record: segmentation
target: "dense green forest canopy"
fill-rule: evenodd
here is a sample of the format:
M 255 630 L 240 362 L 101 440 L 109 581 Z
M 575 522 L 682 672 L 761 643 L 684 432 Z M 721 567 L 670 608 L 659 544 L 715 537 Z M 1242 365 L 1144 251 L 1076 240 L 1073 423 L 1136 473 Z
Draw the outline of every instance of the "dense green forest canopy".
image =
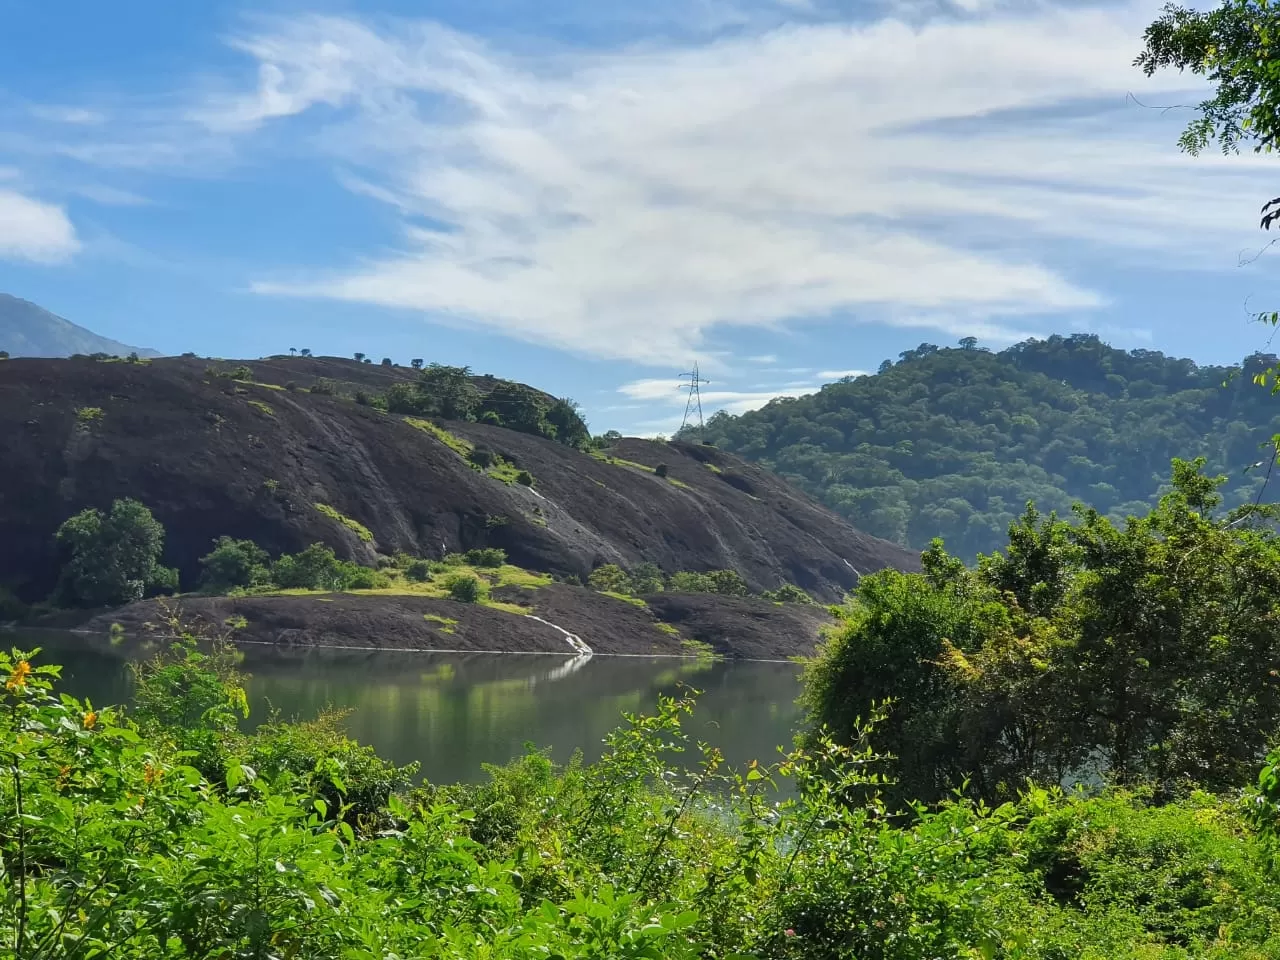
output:
M 1280 429 L 1280 406 L 1252 378 L 1275 364 L 1276 357 L 1259 353 L 1246 358 L 1240 367 L 1204 366 L 1149 350 L 1119 351 L 1090 334 L 1025 341 L 1000 352 L 986 351 L 968 337 L 958 349 L 923 344 L 882 365 L 878 374 L 842 380 L 804 397 L 776 399 L 762 409 L 737 416 L 720 411 L 706 423 L 705 440 L 771 468 L 869 533 L 921 549 L 938 536 L 952 553 L 967 559 L 999 547 L 1029 499 L 1044 512 L 1066 513 L 1079 501 L 1118 521 L 1130 514 L 1144 514 L 1167 488 L 1168 467 L 1173 457 L 1205 457 L 1208 472 L 1229 477 L 1222 493 L 1227 508 L 1253 501 L 1263 484 L 1272 452 L 1264 446 Z

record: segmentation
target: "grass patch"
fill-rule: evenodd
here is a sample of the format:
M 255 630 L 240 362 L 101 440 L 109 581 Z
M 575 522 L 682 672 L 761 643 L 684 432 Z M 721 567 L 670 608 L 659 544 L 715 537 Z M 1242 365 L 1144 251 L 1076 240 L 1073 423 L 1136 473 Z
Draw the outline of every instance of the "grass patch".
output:
M 528 571 L 510 564 L 504 564 L 496 570 L 495 585 L 500 586 L 513 586 L 533 589 L 549 585 L 553 582 L 552 578 L 548 575 Z
M 474 444 L 460 437 L 455 436 L 429 420 L 411 417 L 405 417 L 404 422 L 431 435 L 454 451 L 460 456 L 466 459 L 474 449 Z
M 704 466 L 712 472 L 716 474 L 723 474 L 723 470 L 715 464 L 709 462 L 705 462 Z
M 645 601 L 639 598 L 618 592 L 610 591 L 597 591 L 601 594 L 624 602 L 634 606 L 642 607 L 646 607 Z
M 688 490 L 688 489 L 692 489 L 689 484 L 675 477 L 668 477 L 668 482 L 680 488 Z
M 612 456 L 599 451 L 591 451 L 590 455 L 594 458 L 604 463 L 615 466 L 629 467 L 643 471 L 652 474 L 656 474 L 656 468 L 648 466 L 644 464 Z
M 374 538 L 372 532 L 358 521 L 345 516 L 329 505 L 317 502 L 312 505 L 322 514 L 331 519 L 341 523 L 356 534 L 362 542 L 372 542 Z
M 680 637 L 681 635 L 679 630 L 674 626 L 668 623 L 662 622 L 655 623 L 655 627 L 662 632 L 675 637 Z
M 272 407 L 264 402 L 253 399 L 245 401 L 253 408 L 263 414 L 270 417 L 274 417 L 274 411 Z
M 102 420 L 104 412 L 100 407 L 82 407 L 76 410 L 76 417 L 79 423 L 87 425 Z
M 490 599 L 480 600 L 479 605 L 522 616 L 528 614 L 531 608 L 510 602 L 496 601 Z
M 702 641 L 691 639 L 683 639 L 680 646 L 689 654 L 697 657 L 701 659 L 713 659 L 718 656 L 710 645 Z
M 456 633 L 455 628 L 458 622 L 456 619 L 433 614 L 423 614 L 424 620 L 438 625 L 443 633 L 451 635 Z

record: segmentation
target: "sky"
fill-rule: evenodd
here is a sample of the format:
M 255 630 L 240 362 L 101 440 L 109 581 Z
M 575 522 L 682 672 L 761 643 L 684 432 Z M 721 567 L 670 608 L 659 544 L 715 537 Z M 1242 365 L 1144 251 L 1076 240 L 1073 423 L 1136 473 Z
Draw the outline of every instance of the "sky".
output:
M 595 432 L 671 433 L 685 410 L 679 375 L 700 365 L 704 411 L 750 409 L 877 366 L 924 341 L 947 346 L 968 335 L 995 350 L 1031 336 L 1090 332 L 1123 349 L 1155 349 L 1207 363 L 1231 363 L 1269 343 L 1249 313 L 1276 307 L 1275 256 L 1257 225 L 1258 207 L 1275 193 L 1274 157 L 1181 154 L 1175 140 L 1204 91 L 1178 73 L 1147 78 L 1131 64 L 1160 2 L 1087 4 L 982 0 L 683 0 L 446 0 L 209 2 L 0 0 L 0 288 L 109 337 L 166 352 L 249 358 L 305 347 L 316 353 L 462 364 L 578 400 Z

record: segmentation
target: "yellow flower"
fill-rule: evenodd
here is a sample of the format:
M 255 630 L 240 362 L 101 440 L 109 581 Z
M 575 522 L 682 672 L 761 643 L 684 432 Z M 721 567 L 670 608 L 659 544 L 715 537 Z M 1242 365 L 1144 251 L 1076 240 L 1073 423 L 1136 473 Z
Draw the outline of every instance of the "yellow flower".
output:
M 31 674 L 31 668 L 29 664 L 26 660 L 20 660 L 11 670 L 10 675 L 5 684 L 7 690 L 14 692 L 24 689 L 26 685 L 26 678 Z
M 91 729 L 96 725 L 97 715 L 95 711 L 89 710 L 83 717 L 82 721 L 84 729 Z
M 152 786 L 159 782 L 163 774 L 162 769 L 150 763 L 145 764 L 143 780 L 145 784 Z

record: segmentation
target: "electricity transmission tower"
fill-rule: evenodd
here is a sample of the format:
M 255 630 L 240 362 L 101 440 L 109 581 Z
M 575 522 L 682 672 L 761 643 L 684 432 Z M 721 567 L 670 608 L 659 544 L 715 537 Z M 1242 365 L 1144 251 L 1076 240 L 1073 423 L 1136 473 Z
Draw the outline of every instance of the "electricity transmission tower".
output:
M 698 365 L 695 361 L 692 371 L 679 375 L 682 382 L 681 389 L 688 389 L 688 398 L 679 434 L 683 434 L 690 421 L 690 415 L 696 408 L 698 438 L 702 439 L 703 423 L 703 416 L 700 393 L 700 385 L 709 384 L 709 380 L 700 377 Z M 687 380 L 687 384 L 682 381 Z

